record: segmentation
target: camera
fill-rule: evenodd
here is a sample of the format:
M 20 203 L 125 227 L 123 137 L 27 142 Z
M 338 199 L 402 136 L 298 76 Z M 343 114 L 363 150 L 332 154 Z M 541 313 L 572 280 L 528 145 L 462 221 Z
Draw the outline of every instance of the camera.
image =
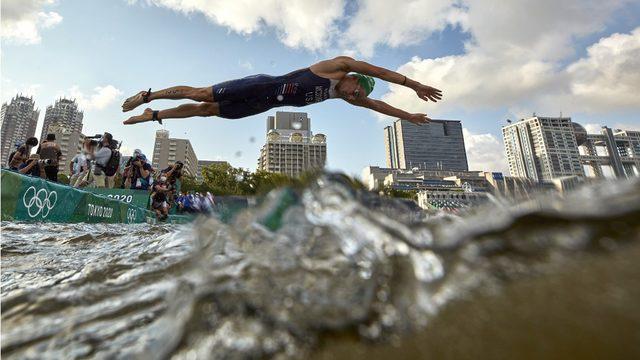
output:
M 52 164 L 53 161 L 50 159 L 42 159 L 44 160 L 39 160 L 41 164 L 45 165 L 49 165 Z

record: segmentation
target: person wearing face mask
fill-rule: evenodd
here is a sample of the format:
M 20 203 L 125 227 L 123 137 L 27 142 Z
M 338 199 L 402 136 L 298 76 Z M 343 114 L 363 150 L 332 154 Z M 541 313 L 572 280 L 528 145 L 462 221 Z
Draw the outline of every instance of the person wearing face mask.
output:
M 335 98 L 343 100 L 353 105 L 371 109 L 380 113 L 409 121 L 416 124 L 423 124 L 430 120 L 425 113 L 410 113 L 392 106 L 380 100 L 368 98 L 376 84 L 373 77 L 413 89 L 421 100 L 436 102 L 442 98 L 441 90 L 425 85 L 396 72 L 345 56 L 339 56 L 333 59 L 326 60 L 281 76 L 273 76 L 261 74 L 225 82 L 208 87 L 176 86 L 158 91 L 142 91 L 126 99 L 122 106 L 123 112 L 132 110 L 144 103 L 159 99 L 188 99 L 200 102 L 196 104 L 184 104 L 174 108 L 159 111 L 148 108 L 140 115 L 130 117 L 123 124 L 133 124 L 156 120 L 161 123 L 163 119 L 186 118 L 200 116 L 216 116 L 229 119 L 237 119 L 261 113 L 273 108 L 283 106 L 301 107 Z

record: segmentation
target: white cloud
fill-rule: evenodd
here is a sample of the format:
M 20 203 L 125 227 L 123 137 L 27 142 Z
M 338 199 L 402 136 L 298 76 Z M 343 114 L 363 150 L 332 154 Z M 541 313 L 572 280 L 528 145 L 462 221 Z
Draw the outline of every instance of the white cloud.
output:
M 349 51 L 371 56 L 377 44 L 383 44 L 396 47 L 417 43 L 434 32 L 443 30 L 448 25 L 460 25 L 464 27 L 466 23 L 466 13 L 460 6 L 459 1 L 438 0 L 397 1 L 379 0 L 359 0 L 358 9 L 348 25 L 342 47 Z
M 590 47 L 587 57 L 565 67 L 562 61 L 574 53 L 576 39 L 602 30 L 614 11 L 622 6 L 626 1 L 569 0 L 560 2 L 545 0 L 535 2 L 520 0 L 501 3 L 499 7 L 489 0 L 465 1 L 468 6 L 464 23 L 472 37 L 466 45 L 464 54 L 431 59 L 415 58 L 399 67 L 398 71 L 423 83 L 440 88 L 444 91 L 444 101 L 437 104 L 427 103 L 416 97 L 413 91 L 393 84 L 383 99 L 410 112 L 424 111 L 434 116 L 455 109 L 473 110 L 503 108 L 529 110 L 525 112 L 551 113 L 596 112 L 622 108 L 640 109 L 640 30 L 636 29 L 630 34 L 615 34 Z
M 463 130 L 466 151 L 470 170 L 489 171 L 498 171 L 508 173 L 508 167 L 504 153 L 504 147 L 501 141 L 495 136 L 489 133 L 483 134 L 474 134 L 465 128 Z
M 50 28 L 60 23 L 63 18 L 59 13 L 51 11 L 46 13 L 43 8 L 54 3 L 54 0 L 2 0 L 1 5 L 1 20 L 2 39 L 11 42 L 21 44 L 36 44 L 41 42 L 40 30 Z
M 8 101 L 15 96 L 19 94 L 36 98 L 39 94 L 40 89 L 42 88 L 42 84 L 22 84 L 18 86 L 11 86 L 12 83 L 11 80 L 3 79 L 2 94 L 1 96 L 3 101 Z
M 187 14 L 196 13 L 201 13 L 209 20 L 216 24 L 227 27 L 233 31 L 242 34 L 247 35 L 259 32 L 265 28 L 272 28 L 276 30 L 282 42 L 289 47 L 302 47 L 314 50 L 319 50 L 328 44 L 335 30 L 337 20 L 343 16 L 344 6 L 344 0 L 308 1 L 266 0 L 257 1 L 247 0 L 147 0 L 150 3 Z
M 73 86 L 65 93 L 62 95 L 75 99 L 82 110 L 99 110 L 103 109 L 115 101 L 119 97 L 122 95 L 122 91 L 116 88 L 112 85 L 94 87 L 94 93 L 89 95 L 81 92 L 78 86 Z
M 570 95 L 577 104 L 591 110 L 604 110 L 624 108 L 640 109 L 640 26 L 629 34 L 614 34 L 602 40 L 588 48 L 588 56 L 572 64 L 567 68 L 567 72 L 571 79 L 571 90 Z

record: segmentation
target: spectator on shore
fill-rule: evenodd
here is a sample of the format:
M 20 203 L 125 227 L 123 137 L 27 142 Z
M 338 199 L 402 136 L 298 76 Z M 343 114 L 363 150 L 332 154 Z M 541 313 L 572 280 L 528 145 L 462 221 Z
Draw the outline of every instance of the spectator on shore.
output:
M 69 185 L 75 187 L 83 187 L 91 181 L 91 164 L 97 144 L 96 141 L 86 137 L 83 144 L 83 149 L 71 159 L 69 166 L 70 172 L 72 174 L 69 180 Z
M 169 190 L 166 181 L 166 177 L 162 176 L 160 179 L 153 184 L 152 189 L 151 201 L 152 209 L 156 214 L 158 220 L 165 220 L 168 216 L 169 207 L 168 200 L 168 196 Z
M 119 168 L 120 154 L 118 150 L 118 142 L 114 140 L 112 134 L 105 132 L 102 136 L 98 146 L 98 150 L 95 152 L 94 159 L 93 173 L 94 177 L 94 186 L 98 188 L 113 188 L 114 186 L 115 175 Z
M 39 148 L 37 152 L 39 154 L 41 162 L 44 166 L 44 171 L 45 171 L 47 180 L 55 182 L 58 182 L 59 161 L 62 156 L 62 153 L 59 145 L 55 141 L 56 139 L 55 134 L 51 133 L 46 136 L 46 140 L 41 143 Z
M 17 171 L 21 165 L 25 163 L 29 159 L 32 148 L 38 145 L 38 139 L 34 137 L 26 139 L 25 143 L 20 143 L 16 144 L 16 150 L 10 154 L 8 159 L 7 166 L 9 169 Z
M 147 161 L 146 157 L 140 153 L 140 155 L 135 157 L 131 159 L 130 172 L 130 189 L 141 190 L 149 190 L 152 183 L 152 176 L 151 176 L 153 168 Z
M 29 159 L 20 165 L 18 171 L 22 174 L 35 177 L 46 178 L 45 167 L 41 160 L 39 154 L 31 154 Z

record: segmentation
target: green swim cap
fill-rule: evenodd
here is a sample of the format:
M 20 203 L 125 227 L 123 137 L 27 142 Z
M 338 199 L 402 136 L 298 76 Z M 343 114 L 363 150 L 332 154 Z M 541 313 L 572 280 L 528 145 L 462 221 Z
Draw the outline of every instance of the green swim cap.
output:
M 356 77 L 361 87 L 366 91 L 366 95 L 368 96 L 373 90 L 375 85 L 375 81 L 373 77 L 370 76 L 357 73 L 351 74 Z

